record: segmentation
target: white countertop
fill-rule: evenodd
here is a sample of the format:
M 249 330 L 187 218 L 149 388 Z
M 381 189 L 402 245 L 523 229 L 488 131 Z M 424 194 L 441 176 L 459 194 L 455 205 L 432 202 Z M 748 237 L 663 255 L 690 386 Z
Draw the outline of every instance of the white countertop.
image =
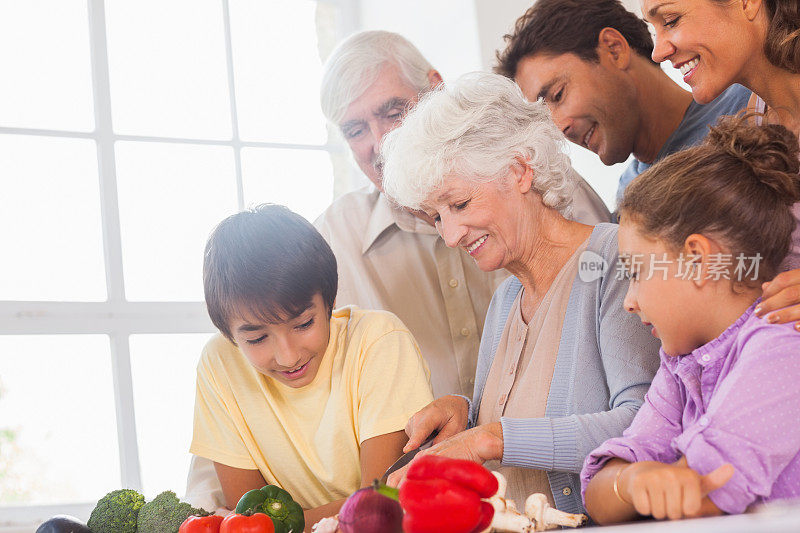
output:
M 771 507 L 759 512 L 740 515 L 677 521 L 656 521 L 650 520 L 618 526 L 609 526 L 598 529 L 604 533 L 635 533 L 639 532 L 656 533 L 758 533 L 762 532 L 775 533 L 800 533 L 800 506 L 793 507 Z
M 800 533 L 800 505 L 793 507 L 772 507 L 760 512 L 742 515 L 677 521 L 663 521 L 659 522 L 650 520 L 618 526 L 610 526 L 599 528 L 587 528 L 593 530 L 598 530 L 604 533 L 724 533 Z M 0 533 L 33 533 L 37 526 L 0 526 Z

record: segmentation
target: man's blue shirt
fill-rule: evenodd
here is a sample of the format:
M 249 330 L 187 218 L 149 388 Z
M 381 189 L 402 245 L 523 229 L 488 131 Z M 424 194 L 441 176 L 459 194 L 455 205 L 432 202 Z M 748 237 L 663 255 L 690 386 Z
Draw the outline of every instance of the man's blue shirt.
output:
M 664 144 L 654 160 L 658 161 L 677 151 L 699 144 L 706 137 L 710 126 L 715 124 L 720 116 L 729 115 L 734 115 L 746 108 L 752 92 L 739 84 L 730 87 L 714 100 L 706 105 L 698 104 L 693 100 L 690 104 L 681 123 Z M 652 164 L 644 163 L 634 158 L 621 175 L 617 192 L 617 204 L 621 201 L 625 189 L 629 183 Z

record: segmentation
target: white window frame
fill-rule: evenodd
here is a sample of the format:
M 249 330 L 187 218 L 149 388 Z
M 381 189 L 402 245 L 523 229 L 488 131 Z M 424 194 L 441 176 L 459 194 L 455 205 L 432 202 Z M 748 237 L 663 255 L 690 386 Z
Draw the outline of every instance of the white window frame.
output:
M 211 333 L 215 331 L 202 302 L 129 302 L 125 297 L 115 155 L 115 142 L 124 141 L 224 146 L 233 148 L 238 208 L 244 208 L 241 156 L 242 149 L 252 147 L 323 151 L 333 155 L 343 153 L 347 148 L 330 142 L 321 145 L 259 142 L 245 142 L 239 137 L 231 40 L 231 29 L 228 0 L 222 0 L 228 86 L 233 137 L 225 141 L 114 134 L 112 127 L 111 100 L 104 0 L 87 0 L 88 7 L 93 98 L 95 114 L 95 131 L 81 132 L 5 127 L 0 127 L 0 134 L 89 139 L 97 143 L 102 228 L 107 292 L 107 300 L 103 302 L 74 302 L 0 301 L 0 335 L 104 334 L 109 336 L 113 375 L 122 487 L 141 490 L 142 486 L 135 418 L 129 343 L 130 334 L 165 334 Z M 0 531 L 30 531 L 30 526 L 57 514 L 68 514 L 86 518 L 96 501 L 60 505 L 0 506 Z M 335 5 L 340 15 L 337 31 L 339 40 L 359 26 L 359 0 L 316 0 Z M 184 487 L 169 487 L 180 494 Z

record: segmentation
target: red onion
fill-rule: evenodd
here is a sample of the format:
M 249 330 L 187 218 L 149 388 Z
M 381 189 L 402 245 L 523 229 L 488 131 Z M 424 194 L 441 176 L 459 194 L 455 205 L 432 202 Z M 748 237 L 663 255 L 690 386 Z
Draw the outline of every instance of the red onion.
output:
M 376 487 L 372 486 L 360 489 L 354 493 L 346 500 L 339 513 L 339 529 L 344 533 L 402 533 L 402 524 L 403 512 L 398 501 L 380 493 Z

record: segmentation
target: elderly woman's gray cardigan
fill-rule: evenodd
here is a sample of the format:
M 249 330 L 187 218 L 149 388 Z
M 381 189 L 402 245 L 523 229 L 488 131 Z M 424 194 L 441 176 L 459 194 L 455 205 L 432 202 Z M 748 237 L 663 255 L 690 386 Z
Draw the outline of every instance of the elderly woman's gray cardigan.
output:
M 640 321 L 637 316 L 626 312 L 622 306 L 628 283 L 618 275 L 617 225 L 600 223 L 592 232 L 587 249 L 603 259 L 608 267 L 597 279 L 586 282 L 577 275 L 571 289 L 544 418 L 530 419 L 501 418 L 504 440 L 503 465 L 546 470 L 557 508 L 572 513 L 584 512 L 579 476 L 585 456 L 607 439 L 619 436 L 630 424 L 640 405 L 659 364 L 659 342 Z M 470 428 L 475 425 L 484 387 L 512 305 L 522 286 L 517 277 L 511 277 L 496 290 L 488 310 L 479 351 L 474 396 L 470 406 Z

